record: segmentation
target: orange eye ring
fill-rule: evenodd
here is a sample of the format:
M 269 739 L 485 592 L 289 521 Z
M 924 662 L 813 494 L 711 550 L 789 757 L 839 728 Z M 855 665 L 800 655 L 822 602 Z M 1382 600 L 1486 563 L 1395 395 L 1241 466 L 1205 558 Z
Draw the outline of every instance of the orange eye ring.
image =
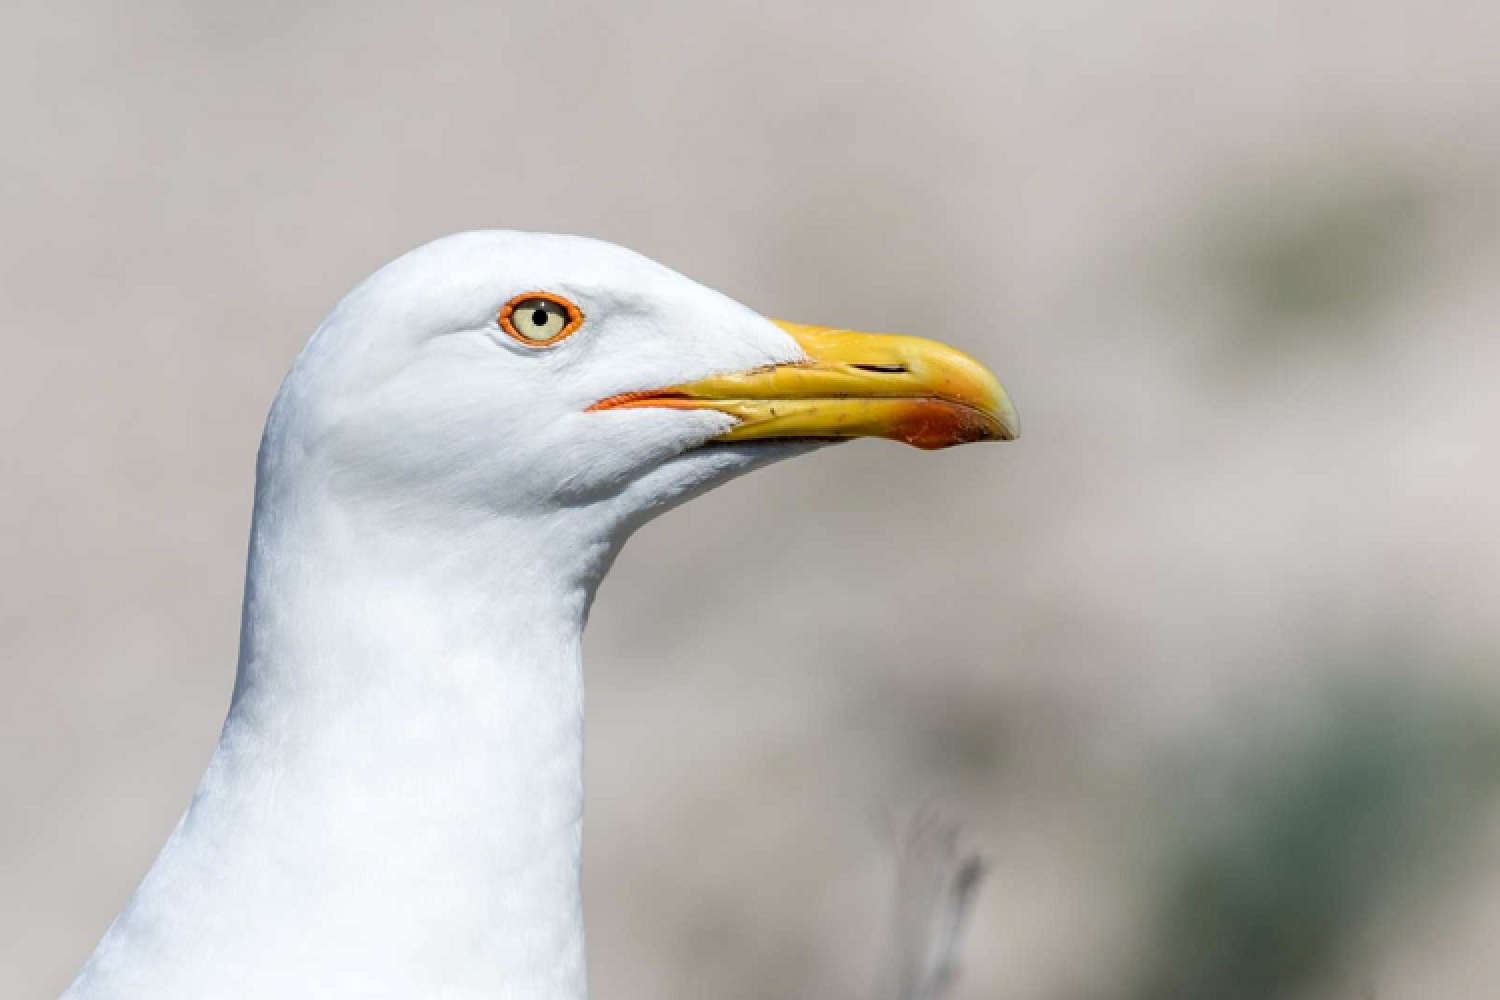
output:
M 569 300 L 548 292 L 534 291 L 516 296 L 505 304 L 498 316 L 499 325 L 511 338 L 528 347 L 543 347 L 555 344 L 574 333 L 582 325 L 585 317 L 579 308 Z M 558 315 L 566 320 L 560 330 L 545 337 L 533 336 L 517 328 L 515 316 L 519 309 L 523 313 L 527 309 L 551 315 Z M 537 323 L 524 324 L 531 333 L 539 332 Z

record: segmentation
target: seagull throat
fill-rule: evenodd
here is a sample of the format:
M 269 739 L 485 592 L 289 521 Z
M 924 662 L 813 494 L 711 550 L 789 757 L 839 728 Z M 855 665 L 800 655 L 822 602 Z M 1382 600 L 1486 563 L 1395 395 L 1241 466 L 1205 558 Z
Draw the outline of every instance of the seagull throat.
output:
M 548 551 L 559 536 L 545 525 L 492 521 L 405 532 L 305 498 L 296 517 L 257 518 L 253 533 L 240 670 L 221 740 L 190 809 L 93 962 L 97 976 L 110 978 L 112 960 L 145 976 L 118 996 L 203 997 L 202 985 L 233 974 L 233 985 L 215 996 L 497 996 L 577 998 L 585 995 L 584 934 L 579 880 L 583 798 L 583 685 L 580 650 L 586 608 L 609 551 L 599 544 Z M 338 986 L 326 992 L 309 988 L 321 980 Z

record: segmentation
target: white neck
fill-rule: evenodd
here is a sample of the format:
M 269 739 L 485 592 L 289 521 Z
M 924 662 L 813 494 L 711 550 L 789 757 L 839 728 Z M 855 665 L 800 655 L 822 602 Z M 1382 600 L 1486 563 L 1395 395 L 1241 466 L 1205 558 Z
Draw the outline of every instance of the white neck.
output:
M 610 558 L 609 540 L 574 538 L 568 522 L 517 522 L 486 515 L 462 525 L 424 521 L 420 512 L 365 509 L 277 481 L 263 464 L 252 538 L 236 690 L 217 750 L 187 816 L 75 985 L 72 996 L 401 997 L 426 996 L 577 1000 L 586 994 L 580 883 L 583 730 L 582 629 L 591 595 Z

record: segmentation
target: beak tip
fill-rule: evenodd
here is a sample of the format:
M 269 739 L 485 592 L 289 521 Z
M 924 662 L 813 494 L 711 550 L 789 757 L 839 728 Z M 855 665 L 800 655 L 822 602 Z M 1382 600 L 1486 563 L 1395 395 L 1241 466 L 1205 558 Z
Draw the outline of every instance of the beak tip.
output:
M 1000 404 L 996 409 L 997 434 L 996 439 L 1002 441 L 1015 441 L 1020 437 L 1021 428 L 1018 414 L 1008 398 L 1002 391 Z
M 1021 431 L 1018 413 L 1006 390 L 991 372 L 974 362 L 982 388 L 977 394 L 978 407 L 986 417 L 986 433 L 982 439 L 1006 442 L 1018 439 Z

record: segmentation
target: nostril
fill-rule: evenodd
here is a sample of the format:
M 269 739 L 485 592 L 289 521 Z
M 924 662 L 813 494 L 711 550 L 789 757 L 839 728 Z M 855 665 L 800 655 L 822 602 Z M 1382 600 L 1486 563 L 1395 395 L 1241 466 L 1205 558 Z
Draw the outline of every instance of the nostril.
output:
M 851 367 L 868 372 L 890 374 L 897 374 L 908 373 L 910 369 L 904 364 L 866 364 L 854 363 Z

